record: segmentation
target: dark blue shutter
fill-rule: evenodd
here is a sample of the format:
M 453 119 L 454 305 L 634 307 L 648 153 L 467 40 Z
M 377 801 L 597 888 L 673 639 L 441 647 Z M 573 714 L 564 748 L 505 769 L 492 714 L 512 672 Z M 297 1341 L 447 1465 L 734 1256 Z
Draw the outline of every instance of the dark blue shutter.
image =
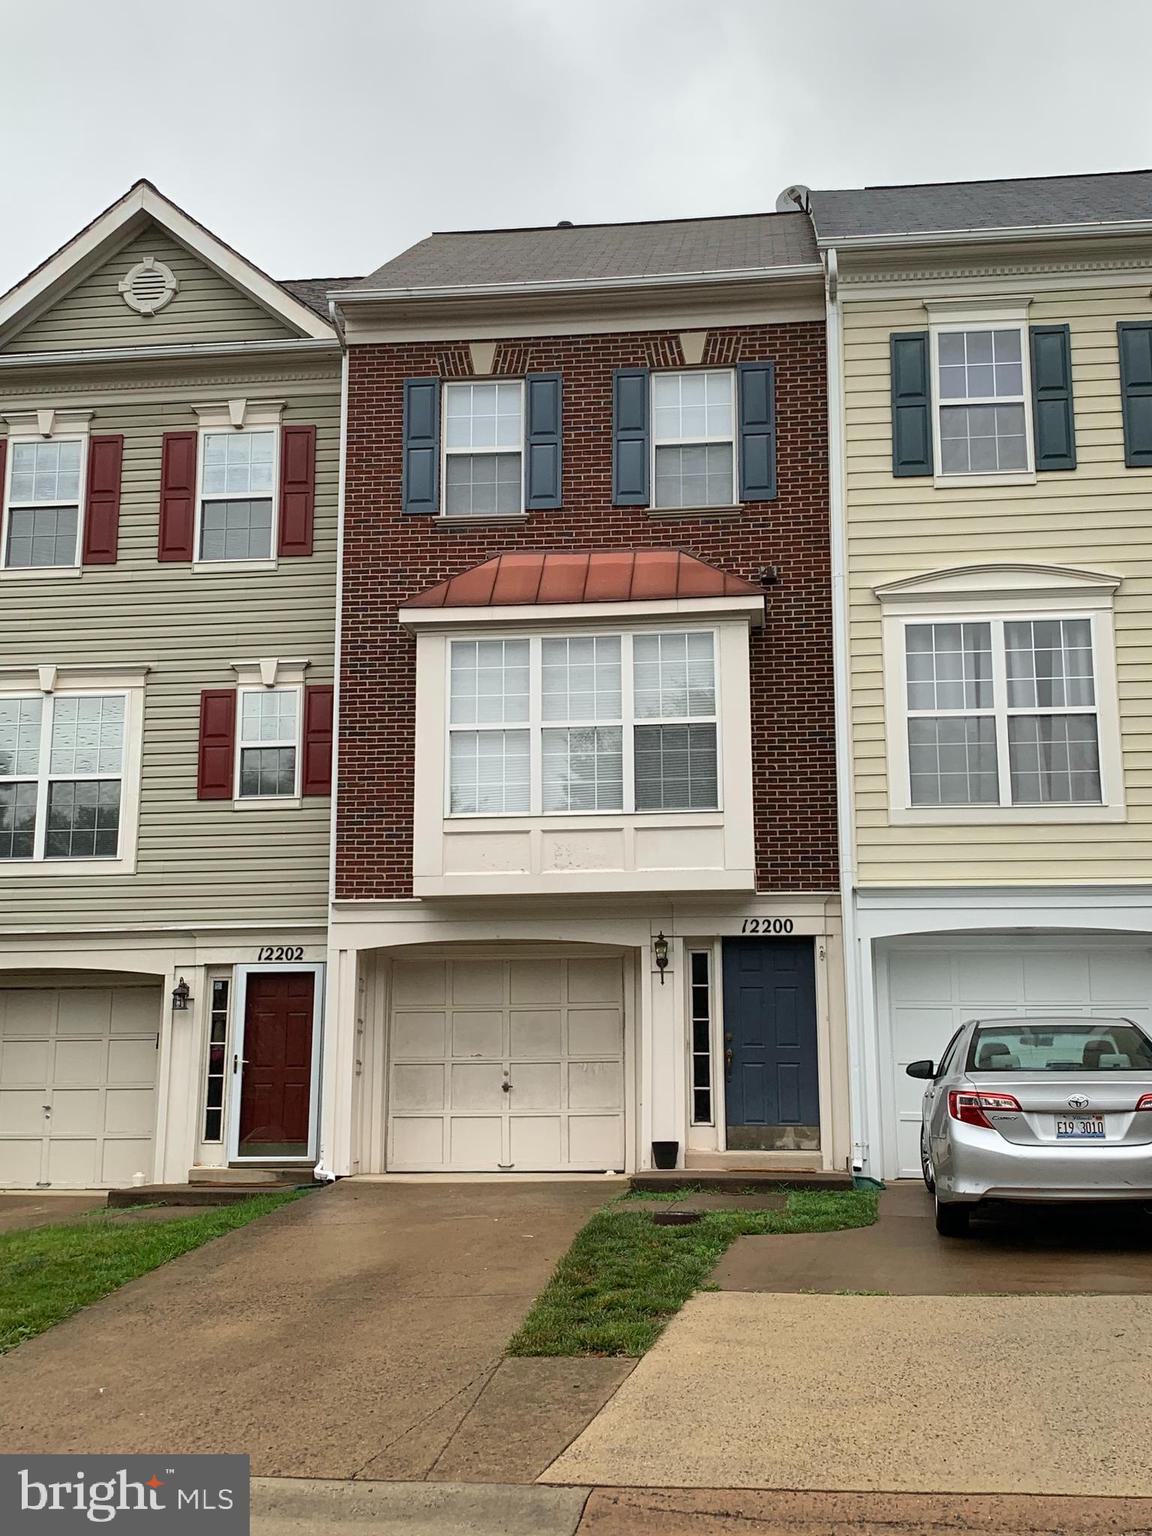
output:
M 554 509 L 562 506 L 562 375 L 555 373 L 531 373 L 526 376 L 526 504 L 528 509 Z
M 404 381 L 402 509 L 407 513 L 435 513 L 438 509 L 439 446 L 439 406 L 440 382 L 438 378 L 411 378 Z
M 774 365 L 769 362 L 744 362 L 738 366 L 740 440 L 740 477 L 739 498 L 741 502 L 772 500 L 776 495 L 776 434 L 774 384 Z
M 649 432 L 649 370 L 645 368 L 616 369 L 613 385 L 613 504 L 645 506 L 649 504 L 649 467 L 650 455 Z
M 1030 331 L 1033 401 L 1033 424 L 1035 448 L 1035 467 L 1039 472 L 1076 469 L 1076 456 L 1069 325 L 1031 325 Z
M 1118 327 L 1122 405 L 1126 466 L 1131 467 L 1152 467 L 1152 324 L 1141 322 L 1119 322 Z
M 927 331 L 891 334 L 891 398 L 893 457 L 893 475 L 898 476 L 932 475 L 933 469 L 929 343 Z

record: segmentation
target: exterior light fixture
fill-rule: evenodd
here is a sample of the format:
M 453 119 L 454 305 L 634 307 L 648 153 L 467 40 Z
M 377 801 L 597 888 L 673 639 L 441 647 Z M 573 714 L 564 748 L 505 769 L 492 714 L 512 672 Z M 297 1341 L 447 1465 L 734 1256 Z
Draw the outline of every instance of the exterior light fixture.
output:
M 190 989 L 186 980 L 181 976 L 171 995 L 173 1011 L 186 1011 L 190 1000 Z
M 653 941 L 653 955 L 656 967 L 660 977 L 661 986 L 664 984 L 665 972 L 669 964 L 669 943 L 662 930 Z

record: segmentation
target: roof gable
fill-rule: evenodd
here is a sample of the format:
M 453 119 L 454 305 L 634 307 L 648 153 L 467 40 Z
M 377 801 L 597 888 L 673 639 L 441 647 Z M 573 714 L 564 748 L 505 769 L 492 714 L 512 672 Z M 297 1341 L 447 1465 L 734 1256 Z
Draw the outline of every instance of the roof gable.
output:
M 135 323 L 126 327 L 130 339 L 106 340 L 83 335 L 83 325 L 73 339 L 46 342 L 53 326 L 45 324 L 33 330 L 58 304 L 67 307 L 70 296 L 96 281 L 97 289 L 89 289 L 90 300 L 113 264 L 123 262 L 123 271 L 114 272 L 117 283 L 132 263 L 124 258 L 143 239 L 142 252 L 165 260 L 155 242 L 161 238 L 175 260 L 197 274 L 200 284 L 214 283 L 216 300 L 225 292 L 240 296 L 258 333 L 251 339 L 335 339 L 333 328 L 308 305 L 223 242 L 162 195 L 151 183 L 141 181 L 0 299 L 0 347 L 13 352 L 22 350 L 17 338 L 23 335 L 40 339 L 30 350 L 71 350 L 85 347 L 210 339 L 199 332 L 193 337 L 178 333 L 197 327 L 174 322 L 181 313 L 187 322 L 192 306 L 181 304 L 179 293 L 170 305 L 149 318 L 136 314 L 115 295 L 119 309 L 109 311 Z M 176 335 L 159 334 L 171 328 Z
M 707 563 L 686 552 L 670 549 L 600 551 L 589 553 L 528 551 L 502 554 L 469 568 L 406 601 L 404 609 L 432 609 L 671 601 L 707 598 L 763 598 L 765 589 Z

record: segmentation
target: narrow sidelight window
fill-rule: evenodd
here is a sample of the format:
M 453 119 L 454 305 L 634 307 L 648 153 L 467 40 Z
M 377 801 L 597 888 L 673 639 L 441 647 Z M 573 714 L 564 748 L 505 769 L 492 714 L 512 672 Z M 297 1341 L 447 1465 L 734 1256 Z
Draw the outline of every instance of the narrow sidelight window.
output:
M 297 794 L 300 720 L 300 689 L 292 688 L 249 688 L 240 690 L 239 770 L 239 797 L 290 797 Z
M 4 564 L 7 568 L 74 567 L 79 563 L 79 543 L 82 451 L 84 444 L 80 439 L 12 442 Z
M 707 949 L 689 952 L 692 1124 L 709 1125 L 714 1123 L 712 1083 L 712 1011 L 711 954 Z
M 524 508 L 523 467 L 524 420 L 523 382 L 493 382 L 476 383 L 451 383 L 444 385 L 444 491 L 442 512 L 448 516 L 479 516 L 520 513 Z
M 214 1143 L 222 1141 L 222 1125 L 226 1070 L 229 1018 L 230 980 L 221 978 L 212 981 L 209 1004 L 209 1034 L 206 1076 L 203 1141 Z
M 274 511 L 278 432 L 271 430 L 234 430 L 203 433 L 200 497 L 200 524 L 199 559 L 206 561 L 234 561 L 269 559 L 275 554 Z

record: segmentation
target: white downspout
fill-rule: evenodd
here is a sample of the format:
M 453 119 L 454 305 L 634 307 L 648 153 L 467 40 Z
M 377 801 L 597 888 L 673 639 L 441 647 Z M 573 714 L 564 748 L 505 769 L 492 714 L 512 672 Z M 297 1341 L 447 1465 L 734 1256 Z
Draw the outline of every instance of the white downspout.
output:
M 825 254 L 829 477 L 838 843 L 844 958 L 846 1017 L 849 1074 L 851 1145 L 850 1170 L 855 1174 L 870 1175 L 861 1034 L 863 1017 L 857 932 L 854 800 L 849 651 L 849 599 L 847 581 L 847 528 L 845 484 L 842 320 L 838 289 L 837 249 L 829 248 Z

